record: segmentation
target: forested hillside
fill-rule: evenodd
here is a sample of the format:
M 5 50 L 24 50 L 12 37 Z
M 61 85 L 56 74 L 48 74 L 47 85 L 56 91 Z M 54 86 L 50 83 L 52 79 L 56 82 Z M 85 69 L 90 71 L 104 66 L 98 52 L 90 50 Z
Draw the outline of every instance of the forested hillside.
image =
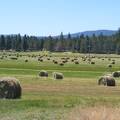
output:
M 58 37 L 50 37 L 52 36 L 47 37 L 43 37 L 27 36 L 28 35 L 21 36 L 20 34 L 16 35 L 1 35 L 0 38 L 0 50 L 7 50 L 24 51 L 33 51 L 40 50 L 57 51 L 67 51 L 85 53 L 89 53 L 87 52 L 94 53 L 115 53 L 119 54 L 120 52 L 120 30 L 118 30 L 118 32 L 116 34 L 109 36 L 101 34 L 97 36 L 94 34 L 91 36 L 86 36 L 83 34 L 77 37 L 71 37 L 71 33 L 70 35 L 69 33 L 67 37 L 64 37 L 63 33 Z

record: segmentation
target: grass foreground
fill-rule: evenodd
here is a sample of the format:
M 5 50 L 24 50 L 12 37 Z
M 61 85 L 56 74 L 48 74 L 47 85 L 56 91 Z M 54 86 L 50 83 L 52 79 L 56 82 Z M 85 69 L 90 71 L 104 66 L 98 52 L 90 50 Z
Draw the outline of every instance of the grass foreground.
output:
M 25 53 L 0 53 L 1 57 L 4 56 L 8 56 L 0 60 L 0 77 L 8 76 L 13 77 L 19 79 L 22 87 L 22 95 L 21 99 L 10 100 L 2 99 L 0 101 L 0 120 L 86 120 L 86 119 L 90 120 L 94 119 L 95 120 L 99 120 L 97 117 L 101 118 L 100 120 L 104 120 L 106 118 L 113 118 L 109 120 L 119 120 L 117 116 L 120 110 L 120 81 L 118 77 L 116 80 L 117 86 L 115 87 L 98 86 L 97 81 L 99 77 L 105 74 L 110 73 L 113 71 L 119 70 L 120 66 L 120 61 L 119 56 L 115 55 L 94 55 L 97 56 L 91 60 L 95 62 L 94 66 L 86 61 L 82 61 L 81 57 L 86 55 L 74 53 L 43 53 L 48 55 L 43 57 L 43 62 L 38 61 L 39 54 L 42 55 L 44 54 L 40 52 L 31 53 L 27 52 Z M 60 62 L 62 57 L 69 57 L 70 59 L 64 66 L 60 66 L 57 64 L 53 64 L 52 60 L 54 59 Z M 57 72 L 55 71 L 64 73 L 64 80 L 54 80 L 51 72 Z M 38 76 L 40 70 L 46 70 L 49 74 L 49 78 L 43 78 Z M 107 67 L 112 61 L 114 59 L 116 63 L 113 65 L 111 70 Z M 16 55 L 22 56 L 17 58 L 19 60 L 11 60 L 10 57 Z M 79 64 L 75 64 L 70 60 L 77 57 Z M 52 56 L 50 60 L 46 59 L 51 56 Z M 90 114 L 94 115 L 89 119 Z M 111 58 L 111 61 L 108 61 L 108 58 Z M 33 56 L 33 55 L 36 57 L 29 57 L 30 55 Z M 28 62 L 24 61 L 28 58 Z M 107 115 L 113 113 L 109 117 Z M 117 117 L 114 119 L 114 116 Z

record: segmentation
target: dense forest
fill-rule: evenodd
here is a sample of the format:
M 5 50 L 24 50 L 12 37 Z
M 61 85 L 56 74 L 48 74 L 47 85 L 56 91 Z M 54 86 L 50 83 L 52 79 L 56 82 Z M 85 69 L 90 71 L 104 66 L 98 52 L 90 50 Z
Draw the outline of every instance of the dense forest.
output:
M 40 50 L 57 51 L 67 51 L 85 53 L 89 53 L 87 52 L 94 53 L 113 53 L 120 54 L 120 28 L 117 33 L 115 35 L 107 36 L 103 35 L 102 33 L 98 36 L 97 37 L 94 33 L 91 37 L 82 35 L 77 37 L 72 38 L 70 32 L 67 37 L 64 37 L 63 33 L 61 33 L 59 37 L 50 37 L 52 36 L 47 37 L 43 37 L 27 36 L 28 35 L 21 36 L 20 34 L 16 35 L 0 35 L 0 50 L 6 50 L 23 51 L 35 51 Z

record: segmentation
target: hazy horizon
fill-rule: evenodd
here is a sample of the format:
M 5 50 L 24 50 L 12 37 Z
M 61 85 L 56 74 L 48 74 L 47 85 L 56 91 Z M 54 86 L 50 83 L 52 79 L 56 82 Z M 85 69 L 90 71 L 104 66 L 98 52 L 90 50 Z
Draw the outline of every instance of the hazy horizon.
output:
M 0 3 L 1 3 L 0 12 L 1 16 L 0 25 L 0 34 L 16 34 L 20 33 L 21 35 L 25 34 L 29 35 L 42 36 L 47 36 L 51 35 L 54 36 L 58 35 L 62 32 L 65 34 L 72 33 L 88 31 L 95 30 L 116 30 L 119 28 L 120 24 L 120 20 L 119 13 L 120 9 L 119 4 L 120 6 L 120 1 L 118 0 L 110 0 L 112 1 L 106 0 L 107 1 L 101 0 L 90 0 L 92 1 L 84 0 L 59 0 L 61 1 L 55 0 L 50 0 L 52 1 L 46 0 L 30 0 L 32 1 L 26 0 L 17 1 L 15 0 L 8 1 L 6 0 L 1 0 Z

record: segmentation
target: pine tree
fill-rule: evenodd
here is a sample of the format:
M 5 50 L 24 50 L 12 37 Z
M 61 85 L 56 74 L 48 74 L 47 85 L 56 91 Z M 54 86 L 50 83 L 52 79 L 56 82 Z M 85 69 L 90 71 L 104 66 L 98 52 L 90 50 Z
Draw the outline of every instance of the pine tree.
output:
M 4 35 L 1 35 L 0 42 L 0 49 L 3 50 L 5 49 L 6 44 L 5 43 L 5 39 Z
M 28 39 L 27 35 L 24 35 L 23 38 L 23 49 L 25 52 L 28 48 Z

